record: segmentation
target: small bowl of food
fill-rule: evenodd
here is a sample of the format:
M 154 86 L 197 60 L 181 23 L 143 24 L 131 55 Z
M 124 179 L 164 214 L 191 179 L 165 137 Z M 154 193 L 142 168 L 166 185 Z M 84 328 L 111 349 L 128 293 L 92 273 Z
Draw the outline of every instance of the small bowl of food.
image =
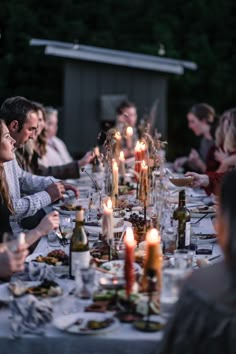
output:
M 176 186 L 179 187 L 190 187 L 193 181 L 193 177 L 191 176 L 183 176 L 179 177 L 177 176 L 175 177 L 169 177 L 170 182 Z

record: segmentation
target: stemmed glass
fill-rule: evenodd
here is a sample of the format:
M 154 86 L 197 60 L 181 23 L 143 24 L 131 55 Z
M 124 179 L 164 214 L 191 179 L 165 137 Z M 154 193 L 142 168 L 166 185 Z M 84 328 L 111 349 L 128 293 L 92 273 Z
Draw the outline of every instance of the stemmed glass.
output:
M 61 243 L 64 247 L 67 243 L 68 245 L 68 239 L 72 236 L 73 228 L 73 224 L 71 216 L 64 216 L 60 215 L 60 222 L 59 231 L 61 235 L 62 239 L 61 238 Z

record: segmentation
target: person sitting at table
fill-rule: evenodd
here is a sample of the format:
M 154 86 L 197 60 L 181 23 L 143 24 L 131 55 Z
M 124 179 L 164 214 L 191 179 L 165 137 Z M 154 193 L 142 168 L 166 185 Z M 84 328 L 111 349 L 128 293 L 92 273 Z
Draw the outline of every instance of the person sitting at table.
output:
M 206 191 L 208 195 L 212 193 L 217 194 L 218 192 L 221 181 L 225 173 L 236 166 L 236 108 L 224 112 L 221 118 L 223 122 L 221 129 L 221 134 L 223 134 L 224 138 L 221 143 L 223 145 L 222 149 L 218 151 L 218 158 L 221 162 L 220 166 L 216 172 L 209 171 L 202 175 L 195 173 L 189 172 L 185 174 L 188 176 L 192 176 L 193 178 L 192 187 L 203 187 Z
M 235 235 L 236 225 L 236 171 L 234 170 L 225 175 L 223 179 L 220 194 L 216 228 L 217 228 L 218 240 L 224 255 L 224 260 L 193 272 L 184 285 L 172 317 L 167 324 L 161 348 L 158 347 L 158 353 L 163 354 L 180 354 L 184 353 L 193 354 L 200 354 L 235 353 L 236 307 L 236 239 Z
M 1 141 L 2 149 L 0 149 L 1 153 L 3 153 L 6 145 L 8 148 L 8 154 L 7 158 L 3 156 L 5 159 L 3 166 L 15 214 L 10 216 L 10 222 L 13 232 L 18 232 L 23 228 L 20 224 L 24 218 L 34 215 L 43 208 L 55 201 L 62 199 L 65 190 L 71 189 L 78 197 L 78 190 L 72 185 L 56 180 L 52 177 L 41 177 L 33 175 L 22 170 L 17 163 L 14 155 L 15 143 L 17 139 L 17 147 L 21 147 L 30 139 L 32 139 L 37 128 L 38 121 L 37 110 L 34 104 L 26 99 L 18 96 L 5 100 L 1 107 L 0 113 L 0 117 L 4 119 L 9 127 L 11 136 L 5 123 L 1 121 Z M 37 219 L 27 223 L 24 227 L 29 229 L 34 228 L 45 214 L 42 211 Z M 24 193 L 25 197 L 21 197 L 21 193 Z
M 0 227 L 0 280 L 8 278 L 13 274 L 11 273 L 22 271 L 24 268 L 24 264 L 25 258 L 28 254 L 28 247 L 33 244 L 42 237 L 46 235 L 51 231 L 59 227 L 59 216 L 58 212 L 54 211 L 50 213 L 44 217 L 36 228 L 27 232 L 25 235 L 25 241 L 26 241 L 23 245 L 19 245 L 14 252 L 10 251 L 6 245 L 2 242 L 4 237 L 4 233 L 9 232 L 11 233 L 9 222 L 9 218 L 5 216 L 6 213 L 15 212 L 8 209 L 7 204 L 10 200 L 7 190 L 2 189 L 4 186 L 0 182 L 0 217 L 3 222 Z M 6 210 L 5 214 L 1 215 L 4 207 Z M 8 229 L 4 229 L 4 225 L 8 225 Z M 3 199 L 7 197 L 7 201 Z
M 46 167 L 51 166 L 55 166 L 64 165 L 72 162 L 73 160 L 65 144 L 61 139 L 57 137 L 58 125 L 58 112 L 55 108 L 51 107 L 46 107 L 45 110 L 46 116 L 45 114 L 46 120 L 46 127 L 47 145 L 46 150 L 43 156 L 40 161 L 41 165 Z
M 219 132 L 221 136 L 223 134 L 222 142 L 221 144 L 222 148 L 215 151 L 215 157 L 220 164 L 219 168 L 216 171 L 222 173 L 227 171 L 231 168 L 235 167 L 236 163 L 236 108 L 232 108 L 224 112 L 221 118 L 222 122 L 221 124 L 222 126 Z
M 126 157 L 131 156 L 133 155 L 133 151 L 135 144 L 135 143 L 138 139 L 137 126 L 136 128 L 137 120 L 137 109 L 134 103 L 130 101 L 126 100 L 122 101 L 116 109 L 116 127 L 120 132 L 122 136 L 122 148 Z M 133 133 L 129 140 L 126 136 L 126 131 L 127 127 L 131 127 L 133 129 Z
M 188 126 L 193 132 L 197 136 L 201 136 L 200 145 L 198 150 L 192 149 L 189 155 L 190 156 L 177 158 L 174 163 L 174 169 L 178 171 L 180 168 L 184 168 L 186 170 L 190 170 L 203 173 L 208 169 L 206 164 L 208 155 L 210 148 L 214 145 L 214 141 L 213 136 L 214 136 L 213 131 L 215 127 L 215 112 L 214 108 L 209 105 L 205 103 L 198 103 L 193 106 L 189 111 L 187 115 Z
M 75 160 L 65 164 L 56 166 L 52 165 L 44 166 L 44 157 L 46 156 L 48 148 L 50 149 L 50 145 L 48 146 L 47 141 L 48 141 L 46 131 L 46 115 L 44 107 L 40 103 L 32 102 L 37 106 L 38 122 L 38 126 L 35 135 L 34 139 L 29 140 L 22 148 L 16 150 L 16 156 L 18 163 L 23 170 L 27 171 L 37 175 L 46 176 L 52 176 L 59 179 L 80 178 L 80 168 L 85 165 L 91 162 L 93 158 L 93 152 L 87 152 L 83 158 L 77 161 Z M 45 165 L 49 165 L 46 162 Z

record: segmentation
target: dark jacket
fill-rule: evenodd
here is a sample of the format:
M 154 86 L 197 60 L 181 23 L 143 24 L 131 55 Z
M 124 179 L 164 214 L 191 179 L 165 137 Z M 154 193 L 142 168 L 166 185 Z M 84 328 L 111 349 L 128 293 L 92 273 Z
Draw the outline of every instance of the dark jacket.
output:
M 224 262 L 207 267 L 200 269 L 194 273 L 187 282 L 180 297 L 175 309 L 174 315 L 167 325 L 162 344 L 161 349 L 158 353 L 165 354 L 221 354 L 236 353 L 236 290 L 232 288 L 229 272 Z

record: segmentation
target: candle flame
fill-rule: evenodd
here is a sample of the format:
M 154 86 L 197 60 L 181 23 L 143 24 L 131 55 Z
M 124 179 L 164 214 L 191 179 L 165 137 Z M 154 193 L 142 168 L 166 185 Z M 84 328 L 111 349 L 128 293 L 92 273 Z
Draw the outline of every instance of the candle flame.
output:
M 119 131 L 117 131 L 115 135 L 115 139 L 117 140 L 121 140 L 121 135 Z
M 118 169 L 118 166 L 116 161 L 114 159 L 113 161 L 113 169 Z
M 137 141 L 135 148 L 136 153 L 137 152 L 140 152 L 141 150 L 141 145 L 140 141 Z
M 111 199 L 108 199 L 107 204 L 107 208 L 112 209 L 112 203 Z
M 131 227 L 128 227 L 126 230 L 126 234 L 124 238 L 124 240 L 125 244 L 129 245 L 133 245 L 135 243 L 133 231 Z
M 144 168 L 148 168 L 147 167 L 146 163 L 143 159 L 141 167 L 144 169 Z
M 124 152 L 122 151 L 120 151 L 119 161 L 120 159 L 120 161 L 124 161 Z
M 152 228 L 154 229 L 152 229 L 147 233 L 146 238 L 147 243 L 153 245 L 160 243 L 160 237 L 158 231 L 159 230 Z
M 146 146 L 145 142 L 141 142 L 140 144 L 140 148 L 143 152 L 144 151 L 146 150 Z
M 130 126 L 128 126 L 126 130 L 126 135 L 129 136 L 133 136 L 133 128 Z

